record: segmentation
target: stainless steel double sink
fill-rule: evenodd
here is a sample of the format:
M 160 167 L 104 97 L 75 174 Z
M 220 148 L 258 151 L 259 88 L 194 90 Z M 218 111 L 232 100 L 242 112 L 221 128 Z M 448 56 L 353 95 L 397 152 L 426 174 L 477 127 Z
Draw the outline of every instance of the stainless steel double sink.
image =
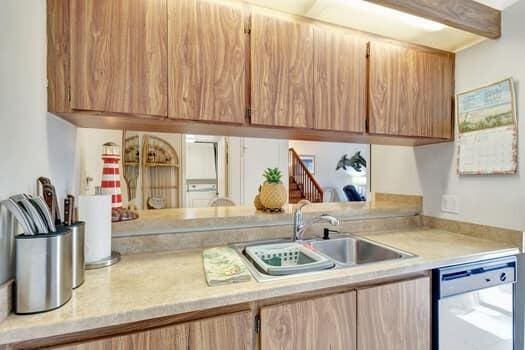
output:
M 311 255 L 314 259 L 316 254 L 322 259 L 327 259 L 334 263 L 327 265 L 325 264 L 318 269 L 308 269 L 300 268 L 294 269 L 293 266 L 286 266 L 285 273 L 272 274 L 271 271 L 277 270 L 272 268 L 277 259 L 282 255 L 286 256 L 286 252 L 283 247 L 289 246 L 291 241 L 283 239 L 281 240 L 263 241 L 240 244 L 233 244 L 232 246 L 246 263 L 253 276 L 260 282 L 283 279 L 306 274 L 321 273 L 327 270 L 347 268 L 373 263 L 390 260 L 404 259 L 414 257 L 414 255 L 382 244 L 375 241 L 350 234 L 336 234 L 330 239 L 324 239 L 318 238 L 297 242 L 305 248 L 315 253 Z M 258 247 L 262 251 L 271 251 L 275 246 L 274 252 L 285 252 L 283 253 L 276 253 L 273 258 L 263 256 L 257 257 L 253 255 L 253 251 L 257 251 Z

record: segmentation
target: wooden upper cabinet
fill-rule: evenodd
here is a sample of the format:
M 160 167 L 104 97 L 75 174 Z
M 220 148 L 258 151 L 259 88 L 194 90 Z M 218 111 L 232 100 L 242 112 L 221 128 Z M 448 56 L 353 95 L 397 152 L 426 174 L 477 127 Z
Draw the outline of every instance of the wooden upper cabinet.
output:
M 358 350 L 430 350 L 431 344 L 431 302 L 430 277 L 425 277 L 417 279 L 393 283 L 365 289 L 357 290 L 357 328 Z
M 301 128 L 312 128 L 313 119 L 313 26 L 292 16 L 274 15 L 259 9 L 254 9 L 252 14 L 251 37 L 251 123 L 258 125 L 279 126 Z
M 71 109 L 148 115 L 167 116 L 167 0 L 83 0 L 70 2 L 70 20 L 71 36 L 70 40 L 71 88 Z
M 366 60 L 367 41 L 357 33 L 341 30 L 316 26 L 314 30 L 314 129 L 320 129 L 353 132 L 365 132 L 366 110 L 367 58 Z
M 247 49 L 248 37 L 245 33 L 247 17 L 242 4 L 233 2 L 227 4 L 210 0 L 168 0 L 168 28 L 169 38 L 168 42 L 169 82 L 169 118 L 236 123 L 243 123 L 246 112 L 246 70 L 248 55 Z
M 386 42 L 373 41 L 370 48 L 369 99 L 369 131 L 373 134 L 382 134 L 398 136 L 426 137 L 447 139 L 452 137 L 452 110 L 453 88 L 454 58 L 453 54 L 442 53 L 428 50 L 403 46 Z
M 341 350 L 356 350 L 356 292 L 349 292 L 340 294 L 265 307 L 261 308 L 261 329 L 260 338 L 261 350 L 318 350 L 322 349 Z

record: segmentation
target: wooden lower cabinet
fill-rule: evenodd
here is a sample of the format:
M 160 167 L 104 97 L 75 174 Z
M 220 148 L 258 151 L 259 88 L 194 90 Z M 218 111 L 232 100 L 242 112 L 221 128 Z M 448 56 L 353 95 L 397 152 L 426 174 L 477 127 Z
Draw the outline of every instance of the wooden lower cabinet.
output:
M 56 350 L 173 350 L 253 350 L 253 320 L 251 312 L 242 312 L 234 314 L 206 319 L 134 333 L 69 345 L 47 348 Z
M 417 279 L 382 285 L 357 291 L 357 308 L 358 312 L 357 327 L 358 350 L 430 350 L 431 346 L 431 282 L 429 276 Z
M 278 304 L 271 304 L 267 301 L 253 304 L 249 310 L 231 313 L 224 315 L 148 329 L 148 321 L 144 321 L 144 325 L 120 329 L 116 335 L 90 339 L 66 345 L 59 345 L 44 347 L 36 343 L 14 344 L 10 349 L 95 350 L 296 350 L 431 350 L 431 281 L 429 276 L 413 276 L 413 279 L 397 281 L 369 287 L 360 287 L 355 290 L 341 290 L 332 294 L 317 296 L 296 296 L 294 300 L 285 301 L 281 299 Z M 256 334 L 254 315 L 259 312 L 260 317 L 260 326 Z M 57 344 L 51 339 L 46 344 Z
M 345 293 L 301 301 L 270 306 L 261 308 L 261 329 L 260 334 L 261 350 L 274 350 L 278 349 L 289 350 L 356 350 L 356 291 Z
M 251 312 L 245 312 L 228 316 L 224 316 L 190 323 L 190 336 L 186 347 L 181 349 L 200 350 L 244 350 L 253 349 L 254 325 L 254 320 Z

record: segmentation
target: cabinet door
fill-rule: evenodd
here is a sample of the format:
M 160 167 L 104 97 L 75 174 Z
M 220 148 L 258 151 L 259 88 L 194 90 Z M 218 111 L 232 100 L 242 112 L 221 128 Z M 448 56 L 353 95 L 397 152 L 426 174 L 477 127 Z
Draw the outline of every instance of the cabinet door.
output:
M 357 328 L 358 350 L 430 350 L 431 342 L 431 304 L 430 277 L 383 285 L 357 291 Z
M 70 2 L 71 8 L 71 107 L 75 109 L 149 115 L 167 116 L 167 0 L 83 0 Z
M 303 128 L 312 127 L 313 103 L 313 26 L 291 17 L 268 14 L 255 9 L 252 17 L 251 40 L 251 124 Z
M 297 302 L 265 307 L 261 308 L 261 350 L 273 350 L 277 349 L 288 350 L 317 350 L 321 349 L 342 350 L 356 350 L 356 292 L 349 292 L 343 294 L 339 294 Z
M 453 64 L 453 55 L 449 54 L 427 51 L 384 42 L 372 42 L 370 50 L 369 103 L 370 133 L 403 136 L 443 138 L 451 138 L 452 132 Z
M 242 312 L 234 314 L 205 319 L 173 326 L 169 326 L 155 329 L 86 342 L 50 348 L 56 350 L 156 350 L 160 349 L 167 350 L 253 350 L 253 320 L 250 312 Z
M 247 17 L 244 12 L 243 5 L 239 3 L 220 3 L 208 0 L 169 0 L 169 46 L 168 52 L 169 70 L 169 116 L 173 118 L 235 123 L 243 123 L 246 111 L 247 88 L 245 81 L 247 56 L 248 58 L 247 45 L 248 37 L 245 33 L 245 29 Z
M 123 335 L 68 345 L 46 348 L 50 350 L 147 350 L 162 349 L 171 350 L 188 349 L 190 329 L 189 323 L 180 325 L 164 327 L 146 331 L 139 332 Z
M 314 128 L 319 129 L 354 132 L 365 132 L 366 106 L 367 62 L 366 57 L 367 41 L 356 33 L 340 30 L 316 27 L 314 31 Z
M 230 315 L 206 319 L 190 323 L 190 332 L 189 345 L 188 349 L 195 350 L 253 350 L 254 328 L 254 321 L 251 312 L 243 312 Z

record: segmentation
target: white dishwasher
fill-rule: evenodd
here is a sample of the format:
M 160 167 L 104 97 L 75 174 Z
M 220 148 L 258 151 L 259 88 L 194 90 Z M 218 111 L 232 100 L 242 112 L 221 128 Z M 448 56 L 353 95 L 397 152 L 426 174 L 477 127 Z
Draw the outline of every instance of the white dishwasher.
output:
M 471 264 L 458 265 L 433 270 L 433 350 L 514 350 L 514 285 L 516 281 L 516 257 L 509 257 L 484 261 Z

